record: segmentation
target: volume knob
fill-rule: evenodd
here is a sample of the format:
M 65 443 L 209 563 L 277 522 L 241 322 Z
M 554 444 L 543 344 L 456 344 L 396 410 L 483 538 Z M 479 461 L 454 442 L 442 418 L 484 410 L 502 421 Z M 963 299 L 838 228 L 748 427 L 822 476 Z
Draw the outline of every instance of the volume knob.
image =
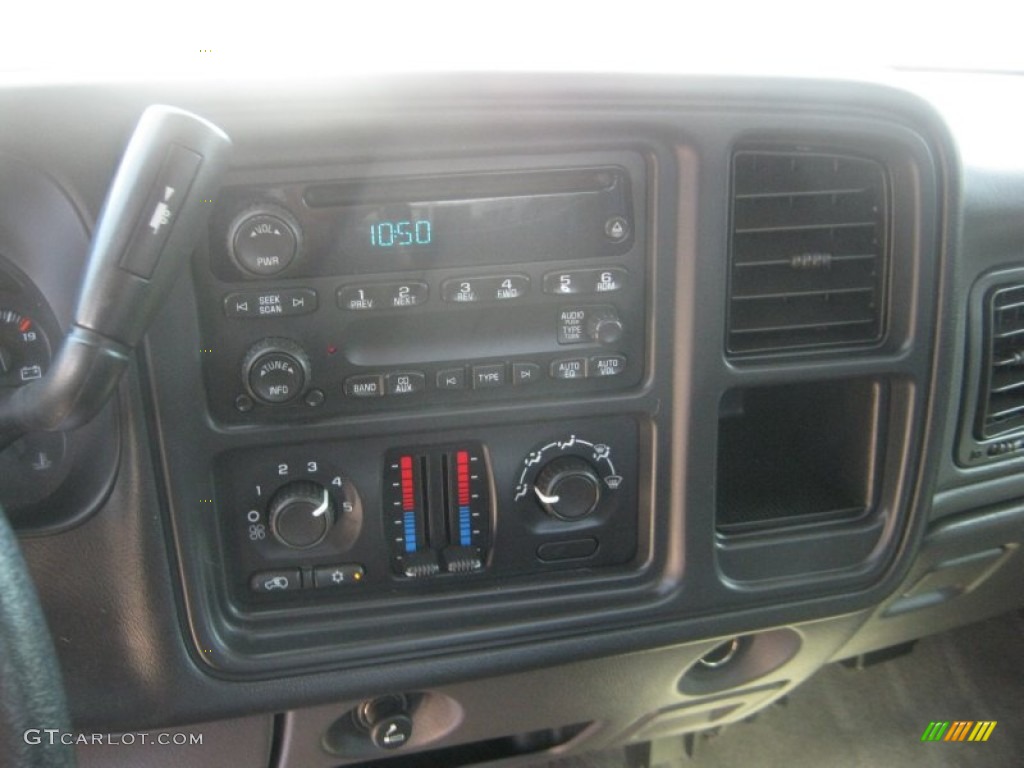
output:
M 541 470 L 536 479 L 534 489 L 536 496 L 542 507 L 547 513 L 557 518 L 568 521 L 578 520 L 590 514 L 596 507 L 601 498 L 600 479 L 592 464 L 581 458 L 570 455 L 554 459 Z
M 335 523 L 335 511 L 333 502 L 327 489 L 318 483 L 303 481 L 286 484 L 271 499 L 268 516 L 272 533 L 278 541 L 287 546 L 300 549 L 309 548 L 321 542 Z

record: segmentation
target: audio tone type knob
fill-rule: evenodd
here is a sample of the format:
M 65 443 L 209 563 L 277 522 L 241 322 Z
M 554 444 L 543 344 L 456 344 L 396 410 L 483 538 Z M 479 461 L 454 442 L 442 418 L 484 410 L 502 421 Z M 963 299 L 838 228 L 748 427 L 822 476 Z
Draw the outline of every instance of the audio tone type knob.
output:
M 291 402 L 303 394 L 310 377 L 310 366 L 307 353 L 297 344 L 288 339 L 264 339 L 249 349 L 243 361 L 243 383 L 250 394 L 259 402 L 270 405 L 281 405 Z
M 299 253 L 301 243 L 299 223 L 286 210 L 273 206 L 259 206 L 242 212 L 235 220 L 230 229 L 228 245 L 232 258 L 241 269 L 253 275 L 266 276 L 277 274 L 287 268 Z
M 594 510 L 600 500 L 601 492 L 600 480 L 594 467 L 587 460 L 574 456 L 567 456 L 554 459 L 538 473 L 534 486 L 534 492 L 543 509 L 550 515 L 563 520 L 572 521 L 584 518 Z
M 610 308 L 595 309 L 589 314 L 587 326 L 588 334 L 591 340 L 603 344 L 614 344 L 622 338 L 623 332 L 623 325 L 614 309 Z
M 309 548 L 321 542 L 327 535 L 335 521 L 335 508 L 330 495 L 325 487 L 313 482 L 299 481 L 284 485 L 272 498 L 269 507 L 268 517 L 271 531 L 277 540 L 287 546 L 299 549 Z

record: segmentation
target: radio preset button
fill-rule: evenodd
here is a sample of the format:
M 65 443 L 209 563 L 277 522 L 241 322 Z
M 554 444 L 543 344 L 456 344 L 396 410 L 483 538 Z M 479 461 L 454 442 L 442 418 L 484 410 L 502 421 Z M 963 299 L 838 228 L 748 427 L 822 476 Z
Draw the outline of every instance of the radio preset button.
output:
M 382 397 L 384 393 L 383 375 L 361 375 L 351 376 L 346 379 L 344 383 L 344 391 L 347 396 L 363 398 L 371 398 Z
M 512 377 L 513 385 L 517 386 L 531 384 L 539 380 L 541 375 L 541 369 L 538 364 L 529 362 L 515 362 L 512 366 Z
M 405 283 L 388 284 L 389 297 L 388 306 L 392 308 L 399 308 L 420 306 L 426 302 L 428 294 L 428 287 L 426 283 L 420 282 L 409 282 Z
M 556 360 L 551 363 L 550 374 L 552 378 L 563 380 L 584 379 L 587 375 L 587 360 L 584 358 L 568 358 L 566 359 Z
M 436 375 L 436 385 L 438 389 L 445 390 L 460 390 L 466 388 L 466 373 L 465 368 L 452 368 L 438 371 Z
M 623 289 L 627 275 L 627 270 L 620 268 L 610 268 L 603 270 L 592 270 L 588 277 L 591 288 L 591 292 L 596 293 L 615 292 Z
M 378 290 L 379 286 L 346 286 L 338 289 L 338 304 L 341 309 L 353 311 L 362 311 L 383 309 L 384 303 L 383 292 Z
M 360 311 L 405 308 L 420 306 L 426 302 L 429 290 L 426 283 L 417 281 L 344 286 L 338 290 L 338 303 L 340 308 L 351 311 Z
M 419 372 L 397 372 L 388 374 L 386 378 L 387 390 L 387 395 L 404 395 L 417 393 L 423 391 L 425 387 L 425 377 L 423 373 Z
M 626 364 L 626 358 L 622 355 L 608 355 L 595 357 L 590 358 L 589 377 L 598 377 L 615 376 L 624 372 Z
M 499 275 L 465 278 L 457 278 L 446 280 L 442 286 L 442 297 L 445 302 L 458 303 L 499 302 L 520 299 L 527 295 L 529 288 L 529 278 L 524 275 Z
M 442 297 L 445 302 L 454 303 L 474 303 L 482 301 L 482 297 L 481 290 L 478 284 L 480 280 L 478 277 L 471 279 L 456 279 L 446 280 L 442 286 Z
M 623 268 L 614 267 L 606 269 L 584 269 L 547 273 L 542 280 L 544 293 L 558 295 L 591 294 L 613 292 L 622 290 L 625 284 L 627 273 Z
M 499 387 L 506 385 L 506 367 L 504 363 L 495 364 L 477 365 L 472 367 L 473 381 L 473 389 L 479 389 Z
M 489 301 L 505 301 L 523 298 L 527 294 L 529 287 L 529 278 L 521 275 L 508 275 L 488 278 L 485 281 L 486 295 Z
M 317 292 L 311 289 L 297 288 L 254 292 L 239 292 L 228 294 L 224 300 L 225 314 L 230 317 L 274 317 L 302 315 L 314 312 L 317 307 Z

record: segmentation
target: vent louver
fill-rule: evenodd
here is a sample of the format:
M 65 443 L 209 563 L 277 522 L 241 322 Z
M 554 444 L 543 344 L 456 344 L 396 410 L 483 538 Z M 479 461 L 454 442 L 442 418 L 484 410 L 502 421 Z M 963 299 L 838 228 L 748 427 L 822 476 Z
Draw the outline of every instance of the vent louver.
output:
M 887 259 L 887 211 L 885 175 L 879 163 L 861 158 L 821 153 L 742 151 L 734 155 L 728 350 L 737 354 L 877 342 L 883 336 Z
M 978 437 L 985 439 L 1024 429 L 1024 284 L 997 288 L 990 292 L 986 304 L 986 335 L 984 347 L 983 374 L 978 415 Z

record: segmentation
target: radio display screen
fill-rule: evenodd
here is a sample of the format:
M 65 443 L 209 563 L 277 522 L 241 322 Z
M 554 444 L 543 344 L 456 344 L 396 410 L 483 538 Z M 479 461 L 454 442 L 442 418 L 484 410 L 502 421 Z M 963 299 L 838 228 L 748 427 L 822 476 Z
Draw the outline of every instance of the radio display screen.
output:
M 315 271 L 319 274 L 352 274 L 438 268 L 450 266 L 503 264 L 622 255 L 632 247 L 632 213 L 629 178 L 623 168 L 608 168 L 347 182 L 309 187 L 303 192 L 311 226 L 306 226 L 307 244 L 318 255 Z

